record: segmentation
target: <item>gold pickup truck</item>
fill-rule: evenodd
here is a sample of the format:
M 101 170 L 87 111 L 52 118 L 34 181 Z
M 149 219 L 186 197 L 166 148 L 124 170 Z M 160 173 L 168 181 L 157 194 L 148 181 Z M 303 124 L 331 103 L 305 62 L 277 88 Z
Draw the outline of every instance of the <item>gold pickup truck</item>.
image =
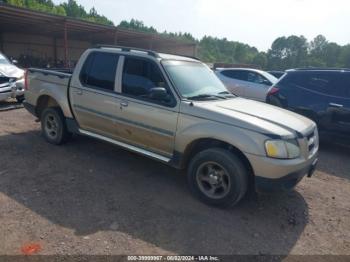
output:
M 158 53 L 151 51 L 122 47 L 100 46 L 86 50 L 72 73 L 37 69 L 28 69 L 25 81 L 25 107 L 40 120 L 44 136 L 48 142 L 57 145 L 66 142 L 73 133 L 80 134 L 103 140 L 168 164 L 179 169 L 187 169 L 188 182 L 191 190 L 198 198 L 208 204 L 219 206 L 236 205 L 251 187 L 262 191 L 291 189 L 306 175 L 311 176 L 317 163 L 318 141 L 318 132 L 315 123 L 300 115 L 263 103 L 241 98 L 231 94 L 209 68 L 203 63 L 194 58 Z

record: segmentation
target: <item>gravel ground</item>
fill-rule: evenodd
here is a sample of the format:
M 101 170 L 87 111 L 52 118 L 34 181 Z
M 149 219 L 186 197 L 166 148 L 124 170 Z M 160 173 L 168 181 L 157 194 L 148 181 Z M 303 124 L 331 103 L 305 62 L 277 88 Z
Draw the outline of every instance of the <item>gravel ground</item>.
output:
M 159 163 L 126 151 L 114 146 L 85 137 L 76 137 L 65 146 L 54 146 L 46 143 L 40 134 L 40 124 L 34 122 L 34 118 L 23 109 L 0 112 L 0 255 L 22 254 L 24 244 L 35 243 L 40 246 L 39 254 L 220 254 L 276 254 L 280 255 L 301 254 L 317 254 L 350 255 L 350 149 L 336 145 L 322 145 L 318 169 L 312 178 L 306 178 L 290 193 L 271 195 L 261 195 L 244 200 L 239 206 L 228 210 L 222 210 L 209 207 L 197 201 L 190 194 L 183 174 Z

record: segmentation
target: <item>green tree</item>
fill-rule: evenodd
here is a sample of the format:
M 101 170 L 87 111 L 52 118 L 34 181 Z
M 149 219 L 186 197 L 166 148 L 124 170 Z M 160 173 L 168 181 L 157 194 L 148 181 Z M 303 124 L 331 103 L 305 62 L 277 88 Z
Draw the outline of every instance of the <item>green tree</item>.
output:
M 153 27 L 151 27 L 145 26 L 143 22 L 139 20 L 133 19 L 131 19 L 130 22 L 129 22 L 125 20 L 121 21 L 119 25 L 120 28 L 124 28 L 126 29 L 139 31 L 143 32 L 154 33 L 158 33 L 156 29 Z
M 342 67 L 346 68 L 350 68 L 350 44 L 349 44 L 342 47 L 339 56 L 339 66 Z
M 331 42 L 332 43 L 327 43 L 327 44 L 324 48 L 324 54 L 321 56 L 324 62 L 327 67 L 344 67 L 345 65 L 343 60 L 343 63 L 340 59 L 340 56 L 342 51 L 342 47 L 335 43 Z
M 267 67 L 268 60 L 267 59 L 267 54 L 264 52 L 261 52 L 257 53 L 254 57 L 252 61 L 252 64 L 256 65 L 263 69 Z
M 87 16 L 87 14 L 83 6 L 76 4 L 78 3 L 74 0 L 68 0 L 68 1 L 61 4 L 61 6 L 65 9 L 67 16 L 73 17 L 76 18 L 86 18 Z
M 269 49 L 267 54 L 268 60 L 268 68 L 273 69 L 286 69 L 292 67 L 301 67 L 306 66 L 307 62 L 308 50 L 308 44 L 307 39 L 303 36 L 298 36 L 292 35 L 288 37 L 280 37 L 275 40 L 272 44 L 271 49 Z
M 59 5 L 55 5 L 51 0 L 2 0 L 6 3 L 15 6 L 28 8 L 34 10 L 50 13 L 58 15 L 67 16 L 86 20 L 97 23 L 109 25 L 113 25 L 113 22 L 104 16 L 98 14 L 95 8 L 92 8 L 89 13 L 86 12 L 83 6 L 79 5 L 75 0 L 69 0 Z
M 328 44 L 328 42 L 326 38 L 322 35 L 319 35 L 315 37 L 313 41 L 310 42 L 310 54 L 312 55 L 319 56 L 323 56 L 325 51 L 325 49 Z
M 25 2 L 25 0 L 5 0 L 4 2 L 8 4 L 20 7 L 26 7 Z

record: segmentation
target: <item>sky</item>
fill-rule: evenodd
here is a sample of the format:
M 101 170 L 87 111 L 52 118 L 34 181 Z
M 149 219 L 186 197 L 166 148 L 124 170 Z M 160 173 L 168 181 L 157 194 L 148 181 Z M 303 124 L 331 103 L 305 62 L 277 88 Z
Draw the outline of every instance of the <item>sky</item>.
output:
M 179 32 L 188 32 L 199 39 L 206 35 L 242 42 L 256 47 L 261 51 L 267 51 L 275 39 L 280 36 L 303 35 L 310 41 L 319 34 L 324 35 L 328 40 L 342 45 L 350 43 L 350 0 L 345 0 L 76 0 L 79 4 L 83 5 L 87 11 L 94 6 L 98 13 L 104 15 L 117 25 L 123 20 L 137 19 L 143 21 L 145 25 L 155 27 L 158 31 Z M 63 0 L 53 0 L 57 4 Z

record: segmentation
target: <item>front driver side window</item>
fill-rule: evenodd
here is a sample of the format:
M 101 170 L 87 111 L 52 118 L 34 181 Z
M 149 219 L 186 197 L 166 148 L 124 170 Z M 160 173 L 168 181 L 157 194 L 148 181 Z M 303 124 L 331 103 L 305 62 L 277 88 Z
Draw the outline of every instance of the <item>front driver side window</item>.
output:
M 165 81 L 160 71 L 155 64 L 149 61 L 142 59 L 134 58 L 130 58 L 126 57 L 124 64 L 123 74 L 122 81 L 122 93 L 130 95 L 147 99 L 149 95 L 152 88 L 161 87 L 167 88 L 166 87 Z

